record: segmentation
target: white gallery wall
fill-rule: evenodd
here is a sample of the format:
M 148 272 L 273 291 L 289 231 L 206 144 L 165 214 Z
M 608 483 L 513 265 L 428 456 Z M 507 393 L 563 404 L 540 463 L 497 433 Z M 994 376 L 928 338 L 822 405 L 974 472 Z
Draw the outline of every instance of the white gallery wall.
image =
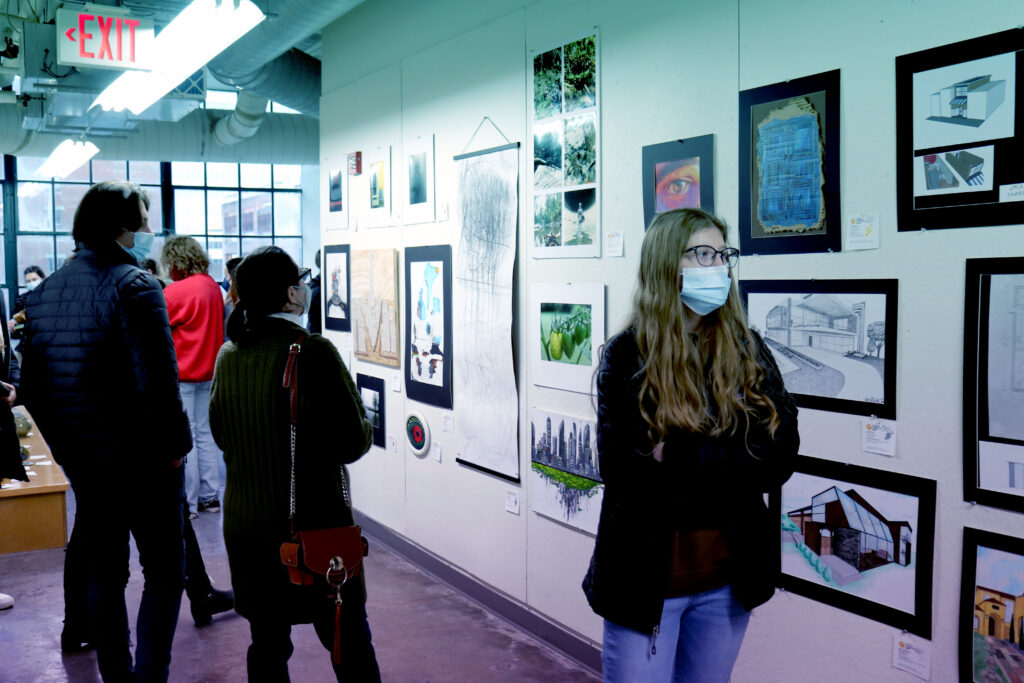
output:
M 737 224 L 738 170 L 738 91 L 835 69 L 841 69 L 841 196 L 843 217 L 870 211 L 880 215 L 881 249 L 855 252 L 745 257 L 738 269 L 742 279 L 899 278 L 899 348 L 887 351 L 897 360 L 897 454 L 893 459 L 861 451 L 858 416 L 803 409 L 800 415 L 802 454 L 934 479 L 938 484 L 934 567 L 932 681 L 955 681 L 962 528 L 970 526 L 1013 535 L 1024 535 L 1024 516 L 962 501 L 962 389 L 965 258 L 1024 255 L 1024 225 L 898 233 L 896 224 L 894 57 L 1024 24 L 1024 6 L 1017 0 L 873 0 L 854 3 L 742 0 L 737 3 L 489 0 L 380 0 L 362 5 L 324 30 L 320 189 L 323 243 L 399 250 L 400 327 L 404 327 L 404 247 L 456 243 L 454 155 L 520 141 L 520 212 L 515 341 L 520 403 L 520 486 L 455 463 L 460 395 L 450 412 L 405 399 L 401 370 L 352 360 L 352 371 L 385 378 L 387 429 L 398 450 L 375 448 L 353 467 L 355 507 L 433 554 L 543 616 L 599 644 L 602 629 L 580 590 L 594 538 L 529 511 L 529 411 L 531 406 L 587 417 L 594 411 L 590 396 L 532 386 L 527 349 L 527 294 L 530 283 L 599 282 L 606 284 L 607 335 L 619 332 L 627 315 L 642 240 L 641 147 L 711 133 L 715 136 L 715 206 L 730 225 Z M 601 232 L 622 232 L 626 240 L 623 258 L 532 260 L 532 210 L 528 208 L 529 57 L 595 31 L 599 34 Z M 736 681 L 919 680 L 890 666 L 895 629 L 796 595 L 781 593 L 755 612 L 734 673 Z M 368 174 L 348 179 L 349 228 L 338 231 L 326 206 L 327 172 L 344 164 L 347 153 L 361 150 L 364 164 L 375 151 L 390 146 L 397 200 L 403 141 L 435 135 L 436 223 L 378 228 L 367 228 Z M 440 460 L 406 453 L 403 420 L 410 409 L 423 413 L 441 450 Z M 326 332 L 349 360 L 352 335 Z M 505 512 L 507 490 L 520 494 L 520 514 Z M 453 349 L 459 354 L 459 330 L 454 330 Z M 447 415 L 454 431 L 443 431 Z

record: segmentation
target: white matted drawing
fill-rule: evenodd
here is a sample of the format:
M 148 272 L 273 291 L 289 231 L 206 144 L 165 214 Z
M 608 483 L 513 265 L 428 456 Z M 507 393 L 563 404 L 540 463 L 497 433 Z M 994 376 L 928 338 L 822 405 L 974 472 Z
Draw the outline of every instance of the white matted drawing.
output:
M 404 190 L 403 194 L 404 206 L 402 218 L 403 224 L 433 223 L 435 219 L 435 184 L 434 135 L 427 135 L 404 141 Z

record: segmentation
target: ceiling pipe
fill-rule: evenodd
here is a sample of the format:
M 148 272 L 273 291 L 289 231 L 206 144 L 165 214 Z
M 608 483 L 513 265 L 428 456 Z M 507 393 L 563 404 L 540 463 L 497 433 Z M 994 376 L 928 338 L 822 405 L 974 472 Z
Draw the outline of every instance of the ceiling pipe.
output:
M 234 111 L 218 120 L 213 129 L 213 140 L 223 146 L 230 146 L 252 137 L 256 134 L 264 118 L 269 100 L 265 97 L 254 94 L 246 90 L 238 92 L 236 107 Z

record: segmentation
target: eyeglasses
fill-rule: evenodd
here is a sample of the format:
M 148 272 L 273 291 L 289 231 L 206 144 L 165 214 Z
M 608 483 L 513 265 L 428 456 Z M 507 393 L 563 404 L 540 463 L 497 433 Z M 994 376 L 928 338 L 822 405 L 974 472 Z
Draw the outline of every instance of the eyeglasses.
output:
M 728 247 L 718 250 L 706 245 L 700 245 L 685 250 L 684 254 L 692 252 L 697 262 L 700 266 L 709 267 L 714 266 L 715 262 L 716 256 L 721 256 L 721 262 L 731 268 L 737 265 L 740 256 L 740 252 L 737 248 Z
M 306 281 L 309 277 L 311 273 L 311 268 L 305 268 L 300 270 L 298 280 L 299 283 Z

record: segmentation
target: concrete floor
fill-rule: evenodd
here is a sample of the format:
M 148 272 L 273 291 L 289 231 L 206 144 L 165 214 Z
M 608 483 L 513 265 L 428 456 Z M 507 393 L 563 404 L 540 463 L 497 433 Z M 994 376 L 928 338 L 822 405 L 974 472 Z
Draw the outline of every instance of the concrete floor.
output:
M 383 681 L 475 683 L 495 681 L 536 682 L 600 681 L 600 677 L 440 583 L 371 540 L 371 552 L 365 561 L 369 597 L 367 608 Z M 64 553 L 60 549 L 0 555 L 0 590 L 15 597 L 15 608 L 0 612 L 0 681 L 47 683 L 100 681 L 93 650 L 62 656 L 59 645 L 63 614 L 62 577 Z M 193 683 L 246 680 L 245 653 L 249 643 L 248 622 L 233 612 L 216 616 L 212 625 L 196 629 L 190 616 L 188 599 L 184 597 L 172 654 L 170 682 Z M 292 681 L 315 682 L 334 680 L 327 653 L 308 624 L 293 627 L 292 638 L 296 650 L 289 663 Z M 218 588 L 228 587 L 230 579 L 218 513 L 202 513 L 194 523 L 209 574 Z M 141 572 L 133 551 L 132 574 L 126 593 L 133 627 L 141 591 Z M 69 495 L 69 516 L 73 514 L 73 496 Z

